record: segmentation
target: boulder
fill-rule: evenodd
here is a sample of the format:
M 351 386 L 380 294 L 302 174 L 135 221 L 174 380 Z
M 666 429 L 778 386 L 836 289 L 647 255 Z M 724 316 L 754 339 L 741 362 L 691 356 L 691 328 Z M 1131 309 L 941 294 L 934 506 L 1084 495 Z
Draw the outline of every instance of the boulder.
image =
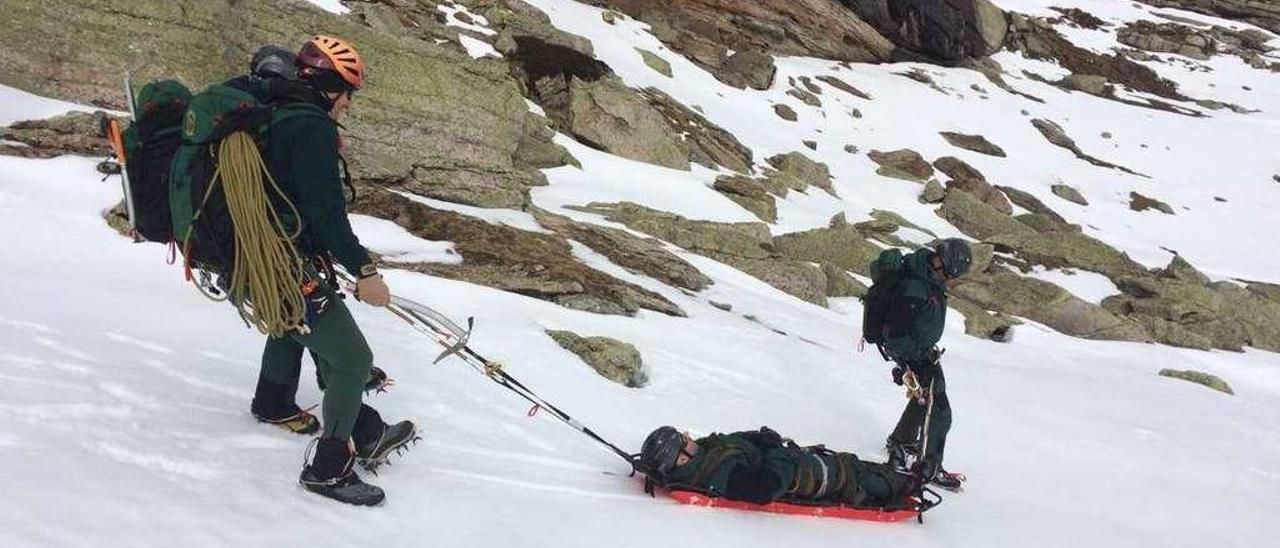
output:
M 750 173 L 753 169 L 753 152 L 739 141 L 734 135 L 714 124 L 697 112 L 689 108 L 660 90 L 650 87 L 641 91 L 642 95 L 654 109 L 662 115 L 674 134 L 683 135 L 690 152 L 691 161 L 714 170 L 718 165 L 739 173 Z
M 848 225 L 833 227 L 821 228 L 779 235 L 773 239 L 774 247 L 780 255 L 792 260 L 810 263 L 827 264 L 842 270 L 854 272 L 865 276 L 869 275 L 869 265 L 881 252 L 882 248 L 868 241 L 866 235 L 854 227 Z
M 948 190 L 959 190 L 972 194 L 980 200 L 1006 215 L 1012 214 L 1012 207 L 1004 194 L 985 180 L 985 176 L 975 168 L 957 158 L 951 157 L 943 157 L 934 162 L 933 166 L 952 178 L 945 184 Z
M 1173 53 L 1204 61 L 1210 59 L 1217 51 L 1216 42 L 1211 35 L 1192 27 L 1176 23 L 1155 23 L 1143 20 L 1130 22 L 1116 32 L 1117 42 L 1148 52 Z
M 1130 202 L 1129 206 L 1131 210 L 1140 212 L 1150 209 L 1156 210 L 1168 215 L 1175 215 L 1173 208 L 1166 203 L 1156 199 L 1145 196 L 1133 190 L 1130 194 Z
M 669 251 L 657 240 L 638 237 L 625 230 L 579 222 L 532 206 L 530 211 L 541 226 L 569 239 L 579 242 L 608 258 L 612 262 L 635 273 L 646 275 L 672 286 L 693 291 L 699 291 L 711 285 L 712 281 L 695 267 Z
M 1161 376 L 1179 379 L 1202 385 L 1217 391 L 1231 395 L 1235 394 L 1229 384 L 1217 376 L 1210 374 L 1193 370 L 1185 370 L 1161 369 L 1158 374 Z
M 1050 188 L 1053 194 L 1065 200 L 1084 206 L 1089 205 L 1088 202 L 1078 190 L 1068 185 L 1062 184 L 1055 184 Z
M 983 339 L 996 340 L 1003 333 L 1007 333 L 1015 325 L 1021 325 L 1022 322 L 1012 317 L 999 313 L 992 313 L 980 306 L 960 297 L 952 295 L 948 300 L 948 306 L 960 312 L 965 317 L 965 334 Z
M 867 293 L 868 287 L 842 269 L 830 264 L 823 264 L 821 268 L 826 278 L 826 296 L 834 298 L 839 297 L 864 297 Z
M 772 223 L 777 220 L 777 210 L 775 198 L 760 180 L 742 176 L 721 176 L 714 181 L 713 188 L 728 198 L 754 214 L 765 222 Z
M 692 252 L 710 256 L 731 256 L 755 259 L 767 259 L 773 255 L 773 239 L 766 224 L 757 222 L 723 223 L 699 220 L 692 220 L 670 213 L 656 210 L 628 202 L 615 203 L 594 203 L 572 209 L 604 216 L 607 220 L 620 223 L 634 230 L 648 234 Z
M 946 189 L 942 184 L 935 180 L 931 179 L 926 184 L 918 199 L 922 203 L 940 203 L 946 198 Z
M 648 380 L 643 370 L 643 363 L 639 351 L 632 345 L 612 338 L 596 336 L 584 337 L 570 331 L 558 330 L 546 330 L 547 334 L 563 348 L 575 354 L 600 375 L 612 381 L 627 387 L 637 388 L 644 386 Z
M 813 93 L 797 88 L 792 88 L 786 93 L 789 95 L 812 107 L 821 108 L 822 104 L 821 100 Z
M 779 103 L 773 105 L 774 113 L 780 118 L 787 121 L 794 122 L 798 120 L 798 115 L 795 110 L 788 105 Z
M 671 78 L 673 74 L 670 63 L 654 52 L 640 48 L 635 48 L 637 52 L 641 55 L 645 64 L 658 73 Z
M 675 169 L 688 170 L 690 166 L 690 152 L 688 146 L 666 123 L 666 119 L 635 90 L 626 86 L 617 76 L 609 75 L 595 81 L 585 81 L 573 78 L 568 81 L 568 109 L 561 112 L 568 118 L 558 121 L 560 127 L 584 143 L 616 155 Z M 548 111 L 554 122 L 557 117 Z
M 1060 87 L 1071 90 L 1078 91 L 1101 97 L 1109 97 L 1114 95 L 1114 86 L 1110 84 L 1104 76 L 1088 74 L 1071 74 L 1056 83 Z
M 881 166 L 876 172 L 883 176 L 897 178 L 922 183 L 934 175 L 934 169 L 919 153 L 909 149 L 900 149 L 894 151 L 884 152 L 877 150 L 873 150 L 867 153 L 868 158 Z
M 832 184 L 832 177 L 826 164 L 812 160 L 800 152 L 791 152 L 770 157 L 765 161 L 777 171 L 773 174 L 769 174 L 769 178 L 785 181 L 788 187 L 798 191 L 803 191 L 809 186 L 818 187 L 833 196 L 837 196 Z
M 944 131 L 938 133 L 950 144 L 956 147 L 992 156 L 1000 157 L 1004 157 L 1007 155 L 1002 148 L 992 143 L 983 136 Z

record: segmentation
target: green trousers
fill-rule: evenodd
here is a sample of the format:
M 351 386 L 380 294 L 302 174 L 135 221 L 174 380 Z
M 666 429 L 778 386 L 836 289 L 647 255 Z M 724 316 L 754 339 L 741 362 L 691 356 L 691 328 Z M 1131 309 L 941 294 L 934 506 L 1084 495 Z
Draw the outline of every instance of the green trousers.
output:
M 335 296 L 331 299 L 329 308 L 313 322 L 308 333 L 304 334 L 294 329 L 280 338 L 268 337 L 262 357 L 262 377 L 274 383 L 284 385 L 293 383 L 296 387 L 303 349 L 310 350 L 326 386 L 322 402 L 323 437 L 346 440 L 350 437 L 360 410 L 364 388 L 373 360 L 372 353 L 362 333 L 342 300 Z
M 907 404 L 894 431 L 889 437 L 892 442 L 904 445 L 915 445 L 922 436 L 922 430 L 928 413 L 928 447 L 924 447 L 924 456 L 941 466 L 947 436 L 952 424 L 952 412 L 946 392 L 945 380 L 940 363 L 914 365 L 913 369 L 916 373 L 918 381 L 927 391 L 932 385 L 932 410 L 930 415 L 927 405 L 912 399 Z

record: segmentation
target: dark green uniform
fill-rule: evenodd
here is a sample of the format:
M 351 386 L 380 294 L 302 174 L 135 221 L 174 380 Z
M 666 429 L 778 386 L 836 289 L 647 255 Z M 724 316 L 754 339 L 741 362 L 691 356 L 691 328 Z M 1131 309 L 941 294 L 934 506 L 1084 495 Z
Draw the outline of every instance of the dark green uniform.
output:
M 927 390 L 932 387 L 932 410 L 929 417 L 928 445 L 924 453 L 935 465 L 941 465 L 947 435 L 952 424 L 952 414 L 945 388 L 945 381 L 941 366 L 934 355 L 934 349 L 943 332 L 947 308 L 946 285 L 930 270 L 930 260 L 935 253 L 930 249 L 922 248 L 904 258 L 902 279 L 898 283 L 887 314 L 884 348 L 897 364 L 914 372 L 921 386 Z M 912 398 L 907 404 L 894 431 L 890 436 L 890 443 L 909 446 L 915 444 L 925 419 L 927 408 Z
M 298 241 L 299 251 L 305 256 L 330 255 L 350 273 L 359 273 L 371 263 L 367 251 L 361 246 L 348 221 L 338 162 L 338 136 L 336 123 L 318 108 L 316 116 L 293 116 L 271 126 L 267 139 L 265 159 L 273 178 L 298 209 L 303 230 Z M 293 393 L 297 385 L 303 347 L 310 350 L 326 386 L 322 408 L 322 419 L 325 437 L 345 439 L 350 437 L 361 409 L 362 392 L 372 364 L 372 353 L 364 337 L 342 301 L 332 290 L 322 284 L 320 291 L 328 303 L 324 312 L 310 324 L 308 334 L 292 331 L 279 338 L 268 337 L 263 353 L 261 379 L 279 387 L 276 405 L 293 405 Z
M 905 505 L 914 488 L 911 478 L 884 465 L 859 460 L 854 454 L 828 451 L 818 448 L 802 448 L 786 442 L 774 431 L 763 428 L 759 431 L 715 434 L 696 440 L 699 449 L 686 464 L 674 468 L 665 477 L 665 483 L 672 487 L 685 487 L 732 499 L 760 503 L 781 499 L 870 507 L 897 507 Z

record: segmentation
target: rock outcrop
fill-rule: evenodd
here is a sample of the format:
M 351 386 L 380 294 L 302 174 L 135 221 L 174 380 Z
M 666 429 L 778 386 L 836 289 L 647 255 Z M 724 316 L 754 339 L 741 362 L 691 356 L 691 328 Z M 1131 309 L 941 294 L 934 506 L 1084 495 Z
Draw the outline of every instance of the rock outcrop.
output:
M 1280 4 L 1266 0 L 1138 0 L 1144 3 L 1160 7 L 1172 7 L 1245 22 L 1259 26 L 1280 35 Z
M 946 62 L 953 62 L 968 58 L 986 57 L 1002 48 L 1008 26 L 1005 13 L 988 0 L 841 0 L 845 5 L 849 5 L 864 19 L 872 23 L 884 35 L 901 47 L 924 56 Z
M 1006 153 L 1002 148 L 991 142 L 985 137 L 981 135 L 972 135 L 954 132 L 943 131 L 938 133 L 950 144 L 956 147 L 987 155 L 999 157 L 1005 157 Z
M 741 176 L 721 176 L 714 181 L 713 188 L 728 198 L 754 214 L 763 221 L 773 224 L 777 219 L 777 209 L 775 197 L 769 193 L 769 189 L 759 180 Z
M 101 130 L 101 123 L 107 116 L 103 111 L 93 113 L 71 112 L 43 120 L 19 121 L 7 127 L 0 127 L 0 141 L 6 140 L 21 144 L 22 146 L 0 144 L 0 154 L 34 158 L 49 158 L 67 154 L 73 154 L 89 156 L 106 156 L 112 154 L 112 150 Z
M 600 375 L 612 381 L 627 387 L 636 388 L 644 386 L 648 381 L 647 376 L 644 372 L 642 358 L 639 352 L 633 345 L 612 338 L 598 336 L 584 337 L 570 331 L 560 330 L 546 330 L 547 334 L 563 348 L 575 354 Z
M 776 71 L 771 55 L 806 56 L 857 62 L 888 61 L 895 46 L 851 11 L 830 0 L 801 0 L 748 2 L 723 0 L 587 0 L 591 4 L 612 8 L 650 25 L 652 33 L 666 45 L 708 70 L 723 82 L 733 86 L 766 89 L 771 85 Z
M 646 88 L 640 92 L 651 106 L 664 117 L 673 134 L 683 135 L 690 152 L 690 161 L 715 170 L 718 165 L 740 173 L 750 173 L 753 168 L 753 152 L 743 144 L 732 134 L 709 121 L 705 117 L 656 88 Z
M 884 152 L 877 150 L 870 151 L 867 155 L 869 159 L 881 166 L 876 172 L 883 176 L 897 178 L 922 183 L 934 175 L 934 169 L 918 152 L 908 149 L 900 149 L 894 151 Z
M 1065 200 L 1084 206 L 1090 205 L 1084 197 L 1076 188 L 1063 184 L 1056 184 L 1051 187 L 1052 193 Z
M 602 314 L 632 315 L 643 308 L 671 315 L 684 316 L 682 309 L 661 295 L 590 268 L 576 259 L 566 241 L 556 235 L 537 233 L 487 222 L 453 212 L 431 208 L 390 191 L 365 192 L 353 206 L 354 211 L 393 221 L 412 234 L 425 239 L 454 242 L 463 264 L 415 263 L 396 263 L 397 267 L 491 287 L 553 302 L 571 308 Z
M 1098 159 L 1082 151 L 1072 138 L 1068 136 L 1063 128 L 1056 123 L 1046 119 L 1034 119 L 1030 122 L 1050 143 L 1070 151 L 1078 158 L 1099 167 L 1119 170 L 1133 175 L 1146 176 L 1127 168 Z
M 1225 394 L 1234 395 L 1234 392 L 1227 382 L 1216 376 L 1211 374 L 1193 370 L 1185 370 L 1161 369 L 1158 374 L 1161 376 L 1179 379 L 1202 385 Z
M 545 36 L 514 33 L 507 29 L 496 45 L 509 61 L 511 74 L 520 84 L 522 92 L 545 111 L 553 126 L 589 146 L 620 156 L 667 167 L 686 170 L 690 167 L 690 148 L 669 126 L 666 118 L 639 92 L 627 86 L 608 66 L 594 58 L 589 43 L 575 36 L 562 33 Z
M 546 183 L 539 169 L 565 163 L 568 155 L 552 142 L 544 121 L 530 114 L 502 63 L 473 59 L 460 50 L 405 35 L 377 31 L 352 18 L 336 16 L 302 2 L 205 0 L 73 0 L 61 1 L 13 0 L 5 3 L 5 17 L 0 18 L 0 42 L 7 54 L 0 58 L 0 82 L 49 96 L 124 110 L 119 77 L 127 69 L 133 69 L 137 83 L 163 77 L 176 78 L 195 88 L 241 73 L 252 52 L 264 42 L 294 47 L 319 29 L 351 39 L 370 62 L 368 83 L 345 118 L 347 158 L 359 184 L 397 184 L 432 197 L 490 207 L 517 207 L 527 203 L 528 186 Z M 126 28 L 131 39 L 119 39 Z
M 612 262 L 635 273 L 650 276 L 671 286 L 699 292 L 713 282 L 693 266 L 669 251 L 657 240 L 638 237 L 624 230 L 573 221 L 569 218 L 551 213 L 533 206 L 530 211 L 541 226 L 569 239 L 579 242 L 608 258 Z
M 1161 201 L 1141 194 L 1135 191 L 1130 192 L 1130 202 L 1129 206 L 1131 210 L 1140 212 L 1151 209 L 1156 210 L 1168 215 L 1174 215 L 1175 213 L 1172 207 Z

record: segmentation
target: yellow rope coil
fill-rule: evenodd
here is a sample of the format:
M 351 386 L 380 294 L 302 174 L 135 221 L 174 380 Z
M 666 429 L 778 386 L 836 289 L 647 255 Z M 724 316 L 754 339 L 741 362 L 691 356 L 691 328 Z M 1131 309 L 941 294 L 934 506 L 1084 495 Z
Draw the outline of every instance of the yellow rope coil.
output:
M 304 262 L 293 243 L 301 229 L 301 219 L 296 208 L 270 175 L 255 142 L 245 132 L 235 132 L 223 139 L 218 146 L 217 166 L 205 197 L 205 202 L 217 183 L 222 182 L 229 215 L 234 225 L 235 256 L 228 296 L 236 304 L 243 318 L 263 333 L 279 337 L 289 330 L 302 328 L 306 307 L 301 289 L 305 277 Z M 290 209 L 296 222 L 292 232 L 288 231 L 269 199 L 263 175 L 271 188 Z

